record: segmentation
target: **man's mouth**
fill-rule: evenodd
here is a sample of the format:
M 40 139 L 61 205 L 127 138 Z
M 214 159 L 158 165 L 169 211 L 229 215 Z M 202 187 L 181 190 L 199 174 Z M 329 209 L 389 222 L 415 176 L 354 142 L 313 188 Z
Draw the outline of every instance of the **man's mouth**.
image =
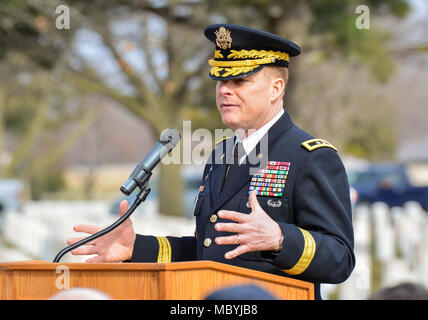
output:
M 222 109 L 228 110 L 227 109 L 237 108 L 240 106 L 238 105 L 226 103 L 224 103 L 221 105 Z

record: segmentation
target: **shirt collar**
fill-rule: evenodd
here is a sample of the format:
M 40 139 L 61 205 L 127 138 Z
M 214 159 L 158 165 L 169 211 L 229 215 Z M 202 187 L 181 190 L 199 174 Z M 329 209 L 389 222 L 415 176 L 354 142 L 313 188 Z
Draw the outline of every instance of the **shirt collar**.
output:
M 242 144 L 246 154 L 240 160 L 240 164 L 244 161 L 245 157 L 251 152 L 261 139 L 266 133 L 278 120 L 284 113 L 284 109 L 282 107 L 279 113 L 272 119 L 260 128 L 257 130 L 253 132 L 241 141 L 237 135 L 235 135 L 235 146 L 238 142 L 242 142 Z

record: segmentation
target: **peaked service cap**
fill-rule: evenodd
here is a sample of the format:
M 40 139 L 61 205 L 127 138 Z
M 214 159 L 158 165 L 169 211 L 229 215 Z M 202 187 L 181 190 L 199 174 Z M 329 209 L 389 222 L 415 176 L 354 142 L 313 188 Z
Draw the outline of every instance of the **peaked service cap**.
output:
M 215 80 L 226 80 L 245 77 L 255 73 L 260 70 L 265 66 L 269 66 L 288 67 L 290 57 L 298 56 L 301 52 L 301 48 L 293 42 L 277 35 L 263 31 L 243 26 L 231 24 L 216 24 L 206 27 L 204 33 L 207 38 L 215 44 L 215 51 L 214 58 L 207 61 L 211 66 L 209 77 Z

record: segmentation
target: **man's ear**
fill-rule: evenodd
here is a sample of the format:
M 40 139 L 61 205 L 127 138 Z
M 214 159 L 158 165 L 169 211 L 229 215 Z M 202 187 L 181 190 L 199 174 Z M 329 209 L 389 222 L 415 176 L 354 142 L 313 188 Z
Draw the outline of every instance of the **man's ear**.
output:
M 276 100 L 283 95 L 284 90 L 286 85 L 283 79 L 279 77 L 275 77 L 272 81 L 272 90 L 271 101 L 275 101 Z

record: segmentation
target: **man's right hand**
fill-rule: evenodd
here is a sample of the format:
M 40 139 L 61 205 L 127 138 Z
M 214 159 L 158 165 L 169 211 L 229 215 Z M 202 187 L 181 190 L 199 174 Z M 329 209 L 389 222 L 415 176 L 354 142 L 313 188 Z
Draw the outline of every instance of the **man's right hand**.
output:
M 92 255 L 96 254 L 97 255 L 84 261 L 88 263 L 119 262 L 129 260 L 132 256 L 136 235 L 133 228 L 132 222 L 129 217 L 119 226 L 110 232 L 99 238 L 71 251 L 72 255 Z M 73 230 L 77 232 L 82 232 L 90 234 L 94 234 L 103 229 L 103 228 L 92 225 L 75 225 Z M 128 211 L 128 202 L 124 200 L 120 203 L 119 212 L 120 216 L 122 216 Z M 75 243 L 87 237 L 74 237 L 67 240 L 67 244 L 70 245 Z

